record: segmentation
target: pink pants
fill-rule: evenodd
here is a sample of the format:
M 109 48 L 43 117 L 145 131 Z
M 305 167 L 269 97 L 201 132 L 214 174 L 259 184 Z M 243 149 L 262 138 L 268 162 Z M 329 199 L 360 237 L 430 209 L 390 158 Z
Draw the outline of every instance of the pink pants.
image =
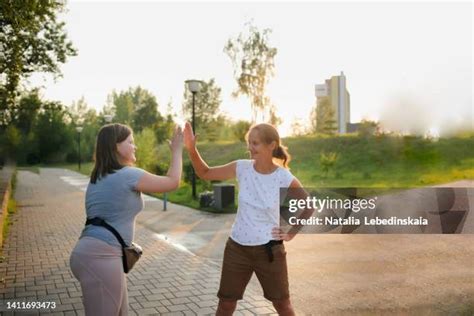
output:
M 74 275 L 80 282 L 83 295 L 83 301 L 86 316 L 101 315 L 113 316 L 120 315 L 128 315 L 128 299 L 126 277 L 123 271 L 122 260 L 122 251 L 120 247 L 116 247 L 98 239 L 90 237 L 83 237 L 78 242 L 72 252 L 70 259 L 70 266 Z

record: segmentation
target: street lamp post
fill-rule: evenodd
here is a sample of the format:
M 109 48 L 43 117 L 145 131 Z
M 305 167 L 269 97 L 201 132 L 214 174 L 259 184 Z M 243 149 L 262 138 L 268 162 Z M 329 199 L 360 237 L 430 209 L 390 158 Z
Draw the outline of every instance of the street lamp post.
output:
M 195 97 L 196 93 L 200 91 L 201 85 L 201 81 L 197 80 L 187 80 L 186 83 L 188 87 L 192 94 L 192 127 L 195 134 L 196 134 L 195 119 Z M 195 200 L 196 196 L 196 187 L 195 172 L 193 167 L 192 172 L 192 196 Z
M 105 114 L 107 115 L 104 115 L 104 119 L 107 124 L 111 123 L 113 118 L 113 115 L 109 114 Z
M 79 172 L 81 169 L 81 146 L 80 148 L 81 133 L 83 129 L 83 127 L 82 126 L 78 126 L 77 125 L 76 130 L 78 133 L 78 156 L 79 154 L 78 161 L 78 166 Z

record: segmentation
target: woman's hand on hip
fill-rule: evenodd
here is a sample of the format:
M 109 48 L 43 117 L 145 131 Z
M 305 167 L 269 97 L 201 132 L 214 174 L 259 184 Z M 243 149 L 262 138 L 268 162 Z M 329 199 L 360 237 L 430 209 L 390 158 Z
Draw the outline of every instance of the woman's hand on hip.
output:
M 296 234 L 292 234 L 286 233 L 279 227 L 274 227 L 272 230 L 272 237 L 274 240 L 278 240 L 289 241 L 293 239 L 295 235 Z

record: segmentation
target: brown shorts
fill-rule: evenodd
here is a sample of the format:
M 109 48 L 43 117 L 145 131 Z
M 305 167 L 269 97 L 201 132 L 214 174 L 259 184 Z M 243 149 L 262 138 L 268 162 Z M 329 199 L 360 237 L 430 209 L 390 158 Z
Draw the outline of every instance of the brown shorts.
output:
M 242 299 L 244 291 L 254 271 L 262 287 L 265 298 L 271 301 L 281 300 L 289 298 L 289 288 L 286 258 L 286 252 L 283 244 L 275 245 L 272 247 L 274 259 L 271 263 L 264 245 L 254 246 L 245 246 L 241 245 L 229 238 L 226 244 L 225 250 L 219 291 L 217 295 L 220 299 L 227 300 L 238 300 Z

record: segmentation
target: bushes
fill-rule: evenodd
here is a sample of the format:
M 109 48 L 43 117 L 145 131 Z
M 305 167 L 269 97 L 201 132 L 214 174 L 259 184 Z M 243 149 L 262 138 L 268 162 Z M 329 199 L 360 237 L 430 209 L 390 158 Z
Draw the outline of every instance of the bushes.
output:
M 241 120 L 239 121 L 233 125 L 233 133 L 236 140 L 243 142 L 245 141 L 245 136 L 251 126 L 251 122 Z
M 135 143 L 137 147 L 136 153 L 137 161 L 136 163 L 139 167 L 149 171 L 156 169 L 157 160 L 156 141 L 155 135 L 153 130 L 149 128 L 145 128 L 142 132 L 134 135 Z

